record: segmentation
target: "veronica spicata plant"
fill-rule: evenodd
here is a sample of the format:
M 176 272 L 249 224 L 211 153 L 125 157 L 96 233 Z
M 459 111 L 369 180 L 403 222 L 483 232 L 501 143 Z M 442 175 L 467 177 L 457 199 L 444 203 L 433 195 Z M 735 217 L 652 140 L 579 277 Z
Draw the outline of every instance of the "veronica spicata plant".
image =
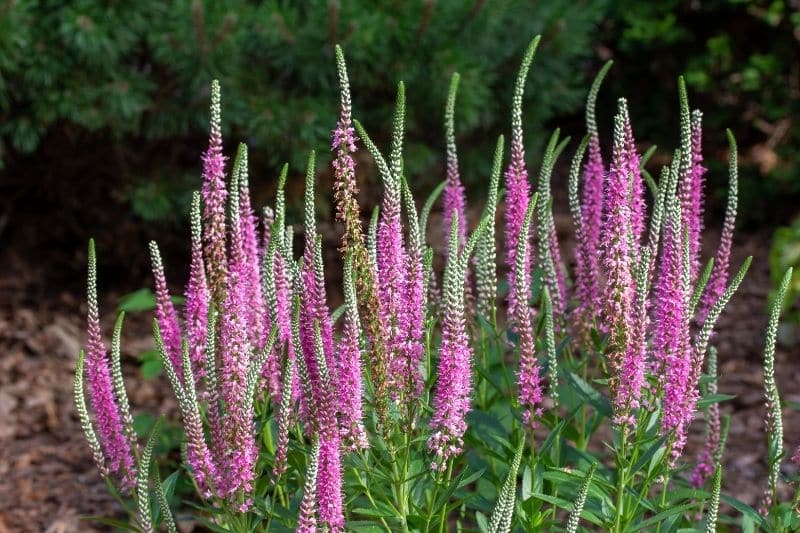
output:
M 576 144 L 554 131 L 532 181 L 523 141 L 523 95 L 538 43 L 538 36 L 525 53 L 511 100 L 510 155 L 504 163 L 504 137 L 498 138 L 481 219 L 472 218 L 457 164 L 457 74 L 453 76 L 444 114 L 446 174 L 419 211 L 403 164 L 406 89 L 399 83 L 388 152 L 377 146 L 355 118 L 343 52 L 336 47 L 336 66 L 341 86 L 340 116 L 332 132 L 334 194 L 342 260 L 344 306 L 331 311 L 315 202 L 315 153 L 310 154 L 305 174 L 304 220 L 289 222 L 286 207 L 287 166 L 281 170 L 275 204 L 257 213 L 250 202 L 247 146 L 241 143 L 230 160 L 222 138 L 220 85 L 212 82 L 210 142 L 204 154 L 202 182 L 191 208 L 191 259 L 183 307 L 172 304 L 158 246 L 150 244 L 157 299 L 154 338 L 175 395 L 184 432 L 183 465 L 161 482 L 164 465 L 153 458 L 155 435 L 142 444 L 135 435 L 120 362 L 121 315 L 114 328 L 110 357 L 101 338 L 95 245 L 89 247 L 88 342 L 76 370 L 75 397 L 81 422 L 97 466 L 132 518 L 125 528 L 177 530 L 175 518 L 194 521 L 213 531 L 576 531 L 581 530 L 640 531 L 715 530 L 718 524 L 782 531 L 798 529 L 799 481 L 779 479 L 784 456 L 780 407 L 773 362 L 778 313 L 790 272 L 782 285 L 770 319 L 764 363 L 770 472 L 760 512 L 721 492 L 727 419 L 721 419 L 717 404 L 728 398 L 716 386 L 717 361 L 729 356 L 713 348 L 714 325 L 745 276 L 751 259 L 733 269 L 729 264 L 737 201 L 737 151 L 730 131 L 729 199 L 719 248 L 705 266 L 702 247 L 704 182 L 701 112 L 691 112 L 683 79 L 678 82 L 680 125 L 673 156 L 656 181 L 644 167 L 652 150 L 640 153 L 625 99 L 620 99 L 609 133 L 611 153 L 604 156 L 594 106 L 610 63 L 601 70 L 588 96 L 585 139 Z M 564 151 L 572 152 L 568 175 L 569 205 L 576 234 L 572 275 L 552 215 L 552 180 Z M 366 229 L 356 181 L 356 153 L 362 146 L 371 154 L 384 193 Z M 702 411 L 706 420 L 706 444 L 697 461 L 684 450 L 693 422 Z M 443 276 L 432 268 L 434 253 L 428 234 L 447 239 Z M 182 504 L 173 493 L 177 478 L 186 478 L 196 490 Z M 443 225 L 428 232 L 429 215 L 442 193 Z M 794 501 L 779 503 L 777 486 L 785 481 L 795 485 Z M 302 233 L 302 250 L 293 250 L 295 232 Z M 721 501 L 736 511 L 723 514 Z

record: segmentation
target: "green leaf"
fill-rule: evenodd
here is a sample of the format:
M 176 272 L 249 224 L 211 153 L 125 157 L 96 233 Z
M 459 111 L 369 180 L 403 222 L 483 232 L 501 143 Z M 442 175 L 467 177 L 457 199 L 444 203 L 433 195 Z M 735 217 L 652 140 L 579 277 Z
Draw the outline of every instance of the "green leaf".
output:
M 114 519 L 96 515 L 83 515 L 78 518 L 85 520 L 96 522 L 101 524 L 115 528 L 121 529 L 127 531 L 132 531 L 137 533 L 138 529 L 132 525 L 122 521 Z
M 146 361 L 141 365 L 140 369 L 143 379 L 148 380 L 153 379 L 161 375 L 163 369 L 163 365 L 160 359 L 158 360 L 150 360 Z
M 146 412 L 138 414 L 134 416 L 133 427 L 135 432 L 138 437 L 143 437 L 149 434 L 156 422 L 156 418 L 152 415 Z
M 549 503 L 569 512 L 573 509 L 573 502 L 560 498 L 537 492 L 532 494 L 532 496 L 544 502 Z M 604 522 L 592 512 L 586 509 L 585 508 L 581 514 L 581 518 L 582 518 L 598 526 L 602 526 Z
M 732 507 L 739 511 L 744 517 L 749 519 L 760 527 L 764 528 L 768 527 L 764 519 L 757 511 L 745 503 L 735 498 L 722 494 L 721 496 L 721 500 Z
M 635 474 L 646 465 L 659 449 L 663 446 L 667 439 L 667 436 L 662 436 L 655 441 L 639 459 L 635 465 L 631 468 L 630 475 Z
M 736 395 L 724 394 L 714 394 L 703 397 L 697 403 L 697 409 L 703 409 L 715 403 L 719 403 L 733 399 L 737 396 Z
M 600 392 L 595 389 L 578 375 L 572 372 L 565 373 L 567 379 L 578 393 L 588 401 L 591 406 L 604 416 L 608 418 L 612 417 L 612 408 L 610 403 Z
M 131 312 L 136 312 L 149 311 L 155 309 L 156 305 L 156 298 L 152 291 L 148 288 L 143 288 L 125 295 L 121 297 L 118 306 L 118 311 Z
M 486 517 L 482 512 L 479 511 L 475 513 L 478 528 L 481 533 L 489 533 L 489 524 Z
M 691 502 L 682 505 L 671 507 L 655 515 L 644 521 L 637 524 L 627 531 L 633 532 L 638 531 L 666 520 L 671 517 L 677 514 L 682 513 L 698 505 L 696 502 Z

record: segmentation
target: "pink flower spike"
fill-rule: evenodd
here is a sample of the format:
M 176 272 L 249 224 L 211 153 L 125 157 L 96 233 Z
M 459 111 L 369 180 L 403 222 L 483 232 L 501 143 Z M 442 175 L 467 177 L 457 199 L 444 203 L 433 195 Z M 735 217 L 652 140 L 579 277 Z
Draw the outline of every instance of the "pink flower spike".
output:
M 205 365 L 206 357 L 205 348 L 208 316 L 209 296 L 202 250 L 201 206 L 199 193 L 195 192 L 192 199 L 191 216 L 191 257 L 189 278 L 185 292 L 185 321 L 187 341 L 189 346 L 193 375 L 198 382 L 205 377 L 206 370 Z
M 470 408 L 472 360 L 473 356 L 466 329 L 463 279 L 466 272 L 461 268 L 462 258 L 458 256 L 459 244 L 457 235 L 458 221 L 456 212 L 452 219 L 448 260 L 445 274 L 443 300 L 442 339 L 440 349 L 436 388 L 433 402 L 434 412 L 430 422 L 432 432 L 428 442 L 428 448 L 435 456 L 431 467 L 436 470 L 444 470 L 450 458 L 461 453 L 463 444 L 463 435 L 467 427 L 465 417 Z
M 620 98 L 618 103 L 619 107 L 618 112 L 622 119 L 624 127 L 624 139 L 621 157 L 626 168 L 626 176 L 630 183 L 629 187 L 631 216 L 630 229 L 632 234 L 633 252 L 638 254 L 639 246 L 644 233 L 646 209 L 644 195 L 644 186 L 640 166 L 640 161 L 636 147 L 627 106 L 626 98 Z
M 588 134 L 588 157 L 583 169 L 583 185 L 580 204 L 580 229 L 577 233 L 577 241 L 575 249 L 576 266 L 575 277 L 575 290 L 579 308 L 576 311 L 579 329 L 585 334 L 589 331 L 601 308 L 600 293 L 601 280 L 600 267 L 600 251 L 601 231 L 603 220 L 603 195 L 605 168 L 602 156 L 595 114 L 597 96 L 601 85 L 613 62 L 608 61 L 595 78 L 587 98 L 586 111 L 586 126 Z
M 525 161 L 525 155 L 522 125 L 522 103 L 525 82 L 531 63 L 539 42 L 538 36 L 529 44 L 519 70 L 515 86 L 512 103 L 511 157 L 509 165 L 505 173 L 506 187 L 505 238 L 507 251 L 508 281 L 509 288 L 508 299 L 509 303 L 508 308 L 509 316 L 516 316 L 517 294 L 515 277 L 517 268 L 516 256 L 520 232 L 530 199 L 530 188 Z M 530 257 L 524 267 L 525 272 L 530 272 Z
M 183 381 L 181 347 L 182 341 L 180 328 L 177 313 L 170 298 L 164 272 L 163 264 L 158 247 L 154 240 L 149 245 L 156 292 L 156 316 L 162 335 L 167 353 L 180 380 Z
M 227 196 L 224 171 L 225 161 L 222 151 L 220 88 L 218 81 L 213 79 L 211 89 L 211 125 L 208 151 L 203 154 L 203 176 L 202 197 L 205 205 L 203 217 L 204 225 L 204 251 L 210 289 L 215 303 L 219 305 L 222 301 L 224 293 L 227 263 L 226 246 L 226 218 L 225 207 Z
M 458 73 L 454 73 L 451 79 L 445 114 L 445 125 L 447 144 L 446 182 L 443 194 L 443 203 L 444 207 L 443 224 L 445 232 L 445 239 L 449 242 L 449 233 L 454 211 L 458 216 L 458 237 L 462 247 L 466 242 L 466 201 L 465 190 L 460 178 L 454 128 L 455 100 L 460 77 Z
M 345 321 L 343 334 L 338 347 L 339 359 L 339 396 L 342 407 L 341 426 L 342 439 L 346 450 L 351 451 L 368 448 L 368 442 L 363 422 L 362 395 L 362 382 L 360 326 L 356 298 L 352 267 L 352 258 L 348 257 L 345 261 L 344 270 Z
M 296 533 L 316 533 L 317 529 L 316 511 L 317 503 L 317 483 L 320 455 L 320 443 L 317 438 L 314 443 L 310 456 L 304 487 L 303 497 L 301 502 Z
M 679 191 L 681 202 L 682 217 L 686 221 L 689 237 L 690 254 L 692 270 L 692 280 L 696 279 L 699 272 L 700 264 L 701 240 L 703 228 L 703 199 L 704 177 L 706 170 L 703 166 L 702 145 L 702 113 L 696 109 L 691 116 L 691 170 L 687 180 L 681 182 L 681 186 Z
M 615 118 L 613 155 L 610 171 L 607 179 L 604 204 L 605 216 L 601 246 L 606 276 L 602 299 L 604 303 L 603 316 L 604 325 L 610 333 L 610 339 L 608 355 L 612 378 L 619 375 L 621 361 L 628 344 L 629 328 L 632 321 L 632 313 L 634 293 L 634 281 L 632 275 L 630 246 L 632 226 L 632 212 L 629 194 L 629 165 L 626 138 L 625 114 L 620 113 Z
M 722 234 L 715 258 L 711 275 L 700 302 L 697 312 L 697 323 L 702 324 L 716 301 L 720 298 L 724 291 L 728 280 L 730 256 L 737 213 L 738 193 L 738 158 L 736 142 L 729 129 L 727 133 L 729 145 L 729 179 L 728 198 Z
M 87 346 L 85 360 L 85 365 L 90 403 L 95 419 L 99 439 L 108 462 L 109 470 L 121 476 L 123 488 L 130 489 L 134 487 L 136 478 L 135 462 L 118 403 L 118 399 L 115 397 L 108 355 L 101 338 L 97 292 L 97 281 L 96 258 L 94 241 L 90 240 L 88 258 L 88 275 L 87 292 L 88 314 L 87 320 L 88 324 Z
M 543 391 L 541 371 L 536 355 L 536 337 L 532 322 L 534 315 L 529 303 L 531 287 L 530 272 L 526 266 L 530 261 L 530 245 L 528 237 L 535 207 L 535 202 L 531 202 L 526 212 L 521 230 L 517 253 L 516 273 L 517 277 L 517 305 L 513 325 L 519 337 L 518 343 L 520 363 L 518 379 L 520 406 L 523 410 L 523 420 L 527 428 L 533 429 L 537 426 L 536 418 L 542 414 Z
M 246 280 L 249 304 L 248 321 L 248 327 L 251 333 L 251 341 L 258 350 L 264 347 L 271 324 L 266 319 L 267 315 L 262 290 L 260 267 L 261 263 L 256 229 L 257 221 L 255 214 L 252 209 L 248 179 L 248 153 L 246 145 L 242 143 L 239 148 L 240 159 L 238 175 L 235 180 L 238 190 L 238 231 L 240 236 L 244 262 L 242 266 Z
M 239 268 L 230 268 L 220 319 L 220 335 L 219 344 L 221 351 L 220 385 L 221 397 L 227 409 L 222 424 L 224 443 L 227 448 L 224 454 L 225 460 L 224 469 L 220 476 L 223 486 L 218 488 L 222 495 L 227 495 L 230 500 L 238 502 L 246 501 L 251 491 L 255 475 L 254 469 L 257 453 L 254 435 L 255 429 L 252 410 L 252 403 L 247 400 L 247 386 L 250 361 L 253 352 L 245 318 L 248 305 L 246 298 L 246 282 Z M 236 253 L 232 256 L 231 266 L 235 266 Z

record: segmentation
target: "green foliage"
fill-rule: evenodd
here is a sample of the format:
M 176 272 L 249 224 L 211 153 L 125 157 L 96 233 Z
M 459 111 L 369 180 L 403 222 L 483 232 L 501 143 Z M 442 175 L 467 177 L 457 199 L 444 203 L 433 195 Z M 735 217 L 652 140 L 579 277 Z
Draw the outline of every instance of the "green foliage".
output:
M 787 291 L 787 296 L 783 302 L 783 307 L 786 312 L 787 318 L 795 323 L 800 322 L 800 311 L 798 299 L 800 295 L 800 219 L 790 226 L 779 228 L 775 231 L 769 257 L 770 267 L 773 283 L 777 286 L 787 269 L 792 268 L 793 272 Z
M 752 223 L 775 223 L 789 216 L 800 198 L 800 182 L 796 178 L 800 162 L 800 125 L 790 118 L 800 113 L 800 94 L 797 90 L 797 72 L 800 67 L 798 40 L 800 36 L 800 8 L 796 3 L 770 0 L 715 0 L 700 2 L 623 0 L 612 5 L 599 39 L 609 47 L 625 76 L 608 81 L 615 90 L 635 79 L 641 88 L 632 113 L 637 119 L 638 134 L 664 146 L 672 145 L 672 139 L 664 137 L 665 125 L 677 122 L 671 110 L 660 105 L 671 86 L 662 74 L 683 72 L 687 83 L 703 109 L 709 147 L 724 149 L 724 137 L 714 135 L 728 127 L 734 129 L 743 147 L 741 190 L 743 220 Z M 721 158 L 706 150 L 706 165 L 711 168 L 712 195 L 721 201 L 724 197 L 725 182 L 715 180 L 714 175 L 723 175 Z
M 456 136 L 477 144 L 505 129 L 506 107 L 518 61 L 526 44 L 519 36 L 543 33 L 542 50 L 525 103 L 527 140 L 533 145 L 541 139 L 542 123 L 557 114 L 576 111 L 585 96 L 584 72 L 573 65 L 590 54 L 595 27 L 602 18 L 608 0 L 584 0 L 579 10 L 569 0 L 557 0 L 532 7 L 525 0 L 415 2 L 403 5 L 388 1 L 314 1 L 218 2 L 191 0 L 108 3 L 91 0 L 68 2 L 22 0 L 0 4 L 0 163 L 9 150 L 20 154 L 34 152 L 48 132 L 84 130 L 110 139 L 124 153 L 151 151 L 164 160 L 157 175 L 136 175 L 137 169 L 125 169 L 124 182 L 116 186 L 138 215 L 149 221 L 188 210 L 188 191 L 197 178 L 196 151 L 183 157 L 179 148 L 184 138 L 199 139 L 207 134 L 203 116 L 210 78 L 220 78 L 228 104 L 223 118 L 224 128 L 263 150 L 253 156 L 256 168 L 274 167 L 285 161 L 301 168 L 303 155 L 312 147 L 327 158 L 330 129 L 335 120 L 338 86 L 335 71 L 329 68 L 337 42 L 345 48 L 351 68 L 362 74 L 353 83 L 355 113 L 376 125 L 389 123 L 392 108 L 388 97 L 398 80 L 404 80 L 414 101 L 407 119 L 407 173 L 420 175 L 441 159 L 442 108 L 451 74 L 457 70 L 461 76 Z M 482 180 L 491 162 L 482 153 L 478 167 L 465 160 L 466 180 Z M 388 131 L 372 130 L 379 144 L 388 137 Z M 433 171 L 429 184 L 438 181 Z

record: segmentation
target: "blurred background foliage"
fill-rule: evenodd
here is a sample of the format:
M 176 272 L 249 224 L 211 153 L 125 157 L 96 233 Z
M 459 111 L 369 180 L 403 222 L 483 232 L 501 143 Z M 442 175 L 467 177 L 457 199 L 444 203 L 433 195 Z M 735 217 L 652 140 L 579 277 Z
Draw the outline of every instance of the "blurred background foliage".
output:
M 332 45 L 342 43 L 348 60 L 356 114 L 379 142 L 384 144 L 397 81 L 406 81 L 408 98 L 408 170 L 418 191 L 427 191 L 443 177 L 443 104 L 450 74 L 461 72 L 456 125 L 465 177 L 471 192 L 484 184 L 495 136 L 508 130 L 511 88 L 522 52 L 533 34 L 544 35 L 527 89 L 524 116 L 530 159 L 535 162 L 546 130 L 561 125 L 575 139 L 583 135 L 583 100 L 594 73 L 607 58 L 617 62 L 601 94 L 599 119 L 608 141 L 616 97 L 628 96 L 638 141 L 662 146 L 652 164 L 663 162 L 677 141 L 676 76 L 685 73 L 694 105 L 704 110 L 711 210 L 718 215 L 724 205 L 726 178 L 725 127 L 732 128 L 741 145 L 741 220 L 746 230 L 788 226 L 800 199 L 800 0 L 664 0 L 660 2 L 593 0 L 421 0 L 199 1 L 0 0 L 0 200 L 3 212 L 0 235 L 44 219 L 51 227 L 41 245 L 82 244 L 88 234 L 124 241 L 123 235 L 152 231 L 183 236 L 188 193 L 199 185 L 200 155 L 205 146 L 209 79 L 220 78 L 223 89 L 223 118 L 229 150 L 238 139 L 250 144 L 256 203 L 270 202 L 275 172 L 284 160 L 299 174 L 309 148 L 326 155 L 339 104 Z

